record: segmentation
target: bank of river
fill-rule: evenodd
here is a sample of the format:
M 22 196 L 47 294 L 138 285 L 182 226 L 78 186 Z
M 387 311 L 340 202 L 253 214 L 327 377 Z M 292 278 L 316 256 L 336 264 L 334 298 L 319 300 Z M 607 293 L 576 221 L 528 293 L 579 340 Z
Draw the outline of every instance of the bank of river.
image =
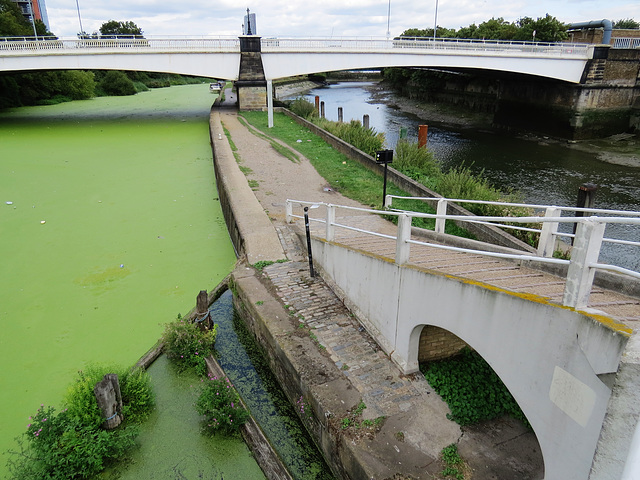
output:
M 212 99 L 206 84 L 154 90 L 131 97 L 111 97 L 44 107 L 28 107 L 0 113 L 0 326 L 0 363 L 4 368 L 0 380 L 0 453 L 14 446 L 13 439 L 25 430 L 29 418 L 41 404 L 59 406 L 66 388 L 79 369 L 92 362 L 113 362 L 131 366 L 159 338 L 163 324 L 193 307 L 198 290 L 215 286 L 232 270 L 235 258 L 217 198 L 208 135 L 208 114 Z M 0 457 L 0 477 L 5 478 L 5 456 Z
M 337 121 L 338 107 L 342 107 L 345 121 L 362 118 L 366 113 L 370 118 L 370 126 L 385 134 L 387 147 L 394 149 L 403 128 L 410 140 L 417 141 L 418 124 L 428 124 L 428 146 L 445 169 L 464 165 L 486 178 L 492 184 L 503 190 L 520 192 L 526 203 L 572 206 L 576 204 L 578 187 L 589 181 L 600 186 L 596 196 L 596 206 L 600 208 L 636 211 L 640 211 L 640 166 L 640 149 L 640 141 L 624 135 L 605 141 L 570 144 L 549 138 L 517 136 L 490 129 L 490 118 L 485 115 L 441 106 L 418 103 L 399 96 L 378 83 L 368 82 L 341 82 L 312 90 L 305 95 L 310 99 L 317 95 L 325 104 L 326 118 Z M 640 256 L 634 247 L 604 246 L 604 260 L 636 270 L 640 269 Z M 612 226 L 607 228 L 607 236 L 635 241 L 640 235 L 638 228 Z

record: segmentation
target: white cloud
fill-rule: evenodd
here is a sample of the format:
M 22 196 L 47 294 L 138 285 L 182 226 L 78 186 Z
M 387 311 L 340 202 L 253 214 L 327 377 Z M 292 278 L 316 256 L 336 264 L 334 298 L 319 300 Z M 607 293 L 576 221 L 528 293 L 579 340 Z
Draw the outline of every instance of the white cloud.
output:
M 235 0 L 175 2 L 155 0 L 78 0 L 84 31 L 91 32 L 98 30 L 101 24 L 109 20 L 134 21 L 148 35 L 239 35 L 247 6 L 239 7 Z M 387 29 L 389 0 L 327 0 L 323 1 L 279 0 L 264 0 L 255 6 L 247 5 L 257 16 L 258 35 L 266 36 L 295 37 L 340 36 L 385 36 Z M 509 22 L 525 16 L 536 18 L 549 14 L 566 23 L 605 19 L 616 20 L 633 17 L 640 22 L 640 2 L 627 0 L 592 1 L 576 0 L 515 0 L 511 2 L 500 0 L 438 0 L 438 26 L 456 29 L 474 23 L 478 24 L 493 17 L 502 17 Z M 390 31 L 394 36 L 409 28 L 432 28 L 434 21 L 436 0 L 421 2 L 405 0 L 391 0 Z M 80 30 L 75 0 L 47 0 L 47 8 L 51 29 L 57 35 L 66 37 L 75 35 Z

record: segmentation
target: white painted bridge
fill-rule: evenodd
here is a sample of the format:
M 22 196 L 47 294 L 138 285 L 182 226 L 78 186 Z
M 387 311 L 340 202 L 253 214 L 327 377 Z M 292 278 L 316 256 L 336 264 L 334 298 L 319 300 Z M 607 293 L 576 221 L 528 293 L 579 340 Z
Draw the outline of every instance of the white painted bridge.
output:
M 593 57 L 594 49 L 593 45 L 561 43 L 555 44 L 474 40 L 415 38 L 390 39 L 382 38 L 354 38 L 335 37 L 331 38 L 260 38 L 260 47 L 265 77 L 268 81 L 297 75 L 328 71 L 389 67 L 426 67 L 492 70 L 551 78 L 579 84 L 588 61 Z M 22 71 L 64 69 L 104 69 L 166 72 L 231 80 L 238 80 L 241 54 L 240 39 L 235 37 L 173 37 L 121 38 L 45 38 L 36 40 L 27 38 L 0 39 L 0 71 Z

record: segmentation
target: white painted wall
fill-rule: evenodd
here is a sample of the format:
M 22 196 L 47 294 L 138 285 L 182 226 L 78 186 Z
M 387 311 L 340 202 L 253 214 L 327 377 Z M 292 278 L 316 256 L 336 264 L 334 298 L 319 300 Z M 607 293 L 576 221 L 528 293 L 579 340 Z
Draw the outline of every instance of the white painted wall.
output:
M 501 290 L 483 284 L 424 270 L 411 266 L 398 266 L 388 261 L 347 248 L 313 239 L 314 258 L 370 324 L 371 332 L 405 373 L 417 371 L 418 338 L 424 325 L 433 325 L 449 330 L 478 351 L 497 373 L 518 402 L 537 435 L 543 454 L 547 479 L 587 479 L 602 427 L 611 391 L 599 378 L 599 374 L 615 373 L 627 341 L 627 336 L 604 325 L 597 317 L 548 303 L 542 300 Z

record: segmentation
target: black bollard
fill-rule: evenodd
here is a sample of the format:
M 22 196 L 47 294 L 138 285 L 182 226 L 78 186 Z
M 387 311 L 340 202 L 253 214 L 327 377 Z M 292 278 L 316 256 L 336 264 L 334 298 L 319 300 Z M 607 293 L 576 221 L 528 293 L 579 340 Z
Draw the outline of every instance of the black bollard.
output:
M 581 208 L 594 208 L 595 204 L 595 197 L 598 187 L 598 186 L 592 183 L 585 183 L 579 187 L 576 207 Z M 585 216 L 585 212 L 579 211 L 575 213 L 575 217 L 581 217 Z M 574 223 L 573 230 L 573 234 L 575 235 L 577 227 L 577 223 Z M 572 238 L 571 244 L 573 245 L 575 238 Z
M 313 266 L 312 251 L 310 235 L 309 218 L 308 213 L 309 207 L 304 207 L 304 215 L 306 235 L 307 243 L 308 257 L 310 272 L 310 276 L 313 278 L 315 275 Z

